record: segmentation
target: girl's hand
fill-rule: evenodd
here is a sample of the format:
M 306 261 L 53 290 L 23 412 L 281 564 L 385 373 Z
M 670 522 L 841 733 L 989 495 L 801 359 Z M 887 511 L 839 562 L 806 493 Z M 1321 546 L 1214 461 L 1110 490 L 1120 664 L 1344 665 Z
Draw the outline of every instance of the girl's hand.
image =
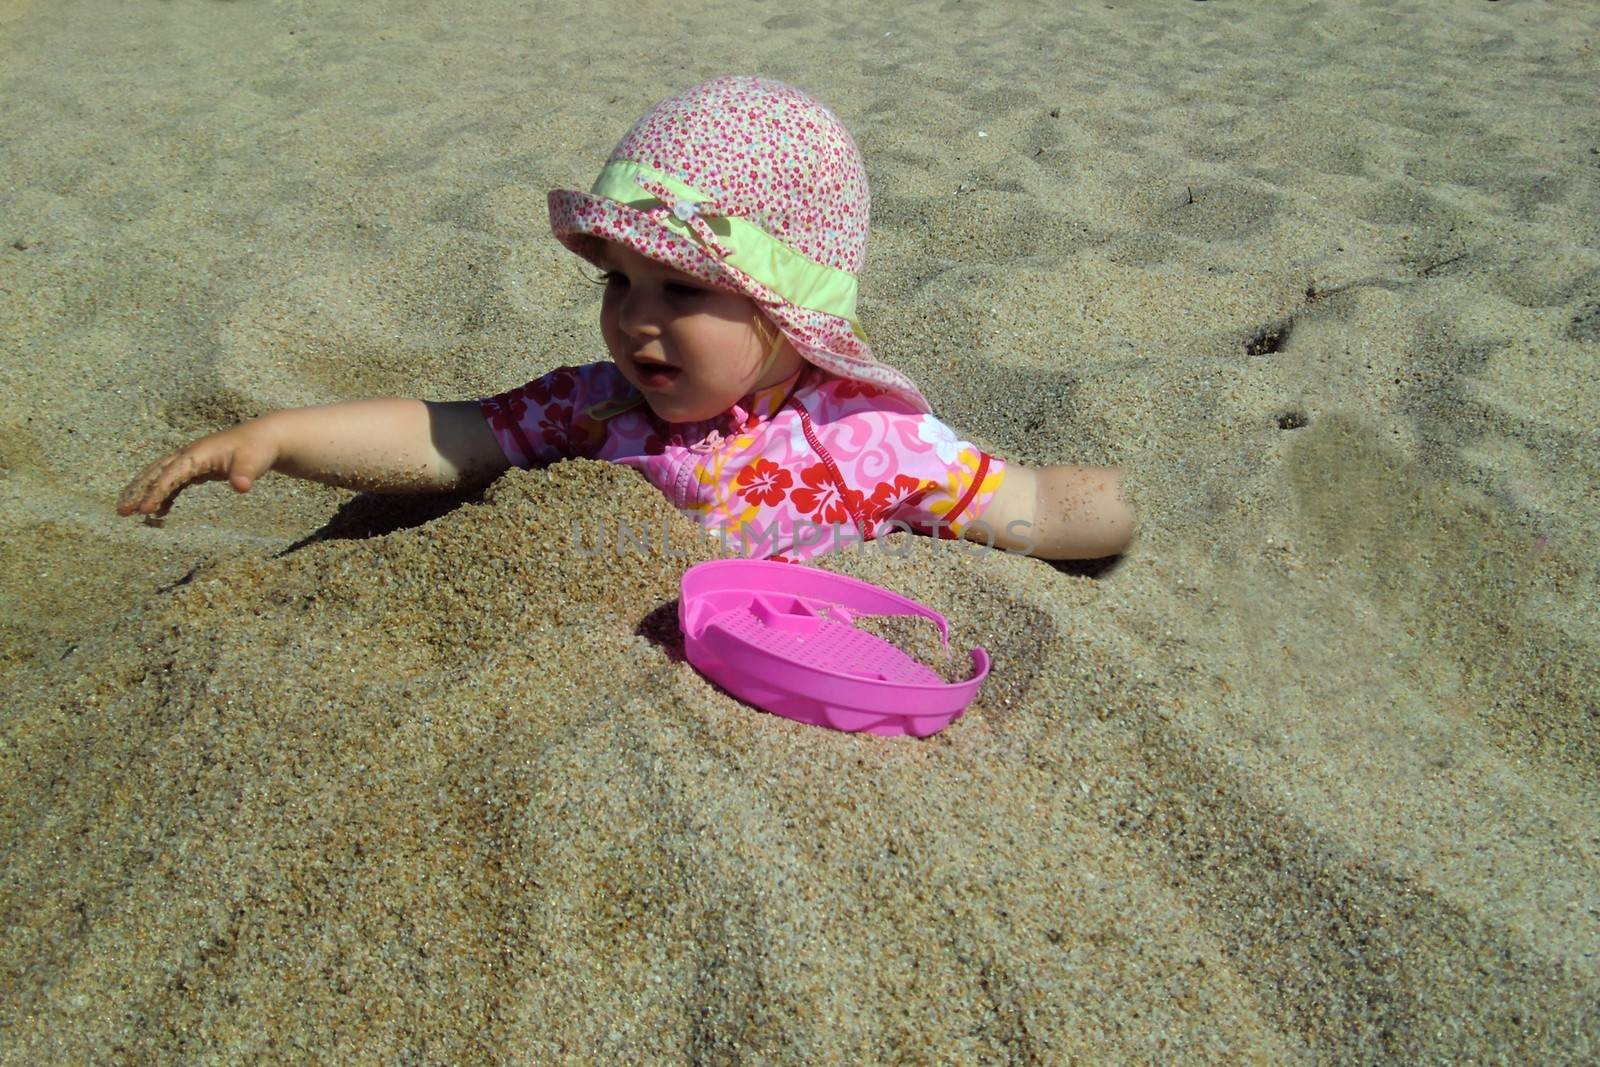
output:
M 120 494 L 117 510 L 123 516 L 138 514 L 159 518 L 166 515 L 178 493 L 190 484 L 227 479 L 239 493 L 247 492 L 260 475 L 270 470 L 278 459 L 280 447 L 275 434 L 262 420 L 255 420 L 202 438 L 149 464 Z

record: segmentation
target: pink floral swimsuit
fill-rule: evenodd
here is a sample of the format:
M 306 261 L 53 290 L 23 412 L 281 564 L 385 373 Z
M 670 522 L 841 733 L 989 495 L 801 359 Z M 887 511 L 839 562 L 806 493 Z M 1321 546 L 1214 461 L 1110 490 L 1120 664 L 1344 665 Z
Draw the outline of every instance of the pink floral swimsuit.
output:
M 1005 463 L 962 440 L 941 421 L 884 391 L 807 366 L 791 379 L 750 395 L 716 420 L 678 425 L 658 419 L 611 362 L 560 368 L 524 386 L 479 402 L 508 461 L 525 468 L 576 457 L 610 460 L 637 469 L 676 507 L 741 555 L 787 560 L 805 559 L 902 529 L 953 538 L 982 514 L 1003 480 Z

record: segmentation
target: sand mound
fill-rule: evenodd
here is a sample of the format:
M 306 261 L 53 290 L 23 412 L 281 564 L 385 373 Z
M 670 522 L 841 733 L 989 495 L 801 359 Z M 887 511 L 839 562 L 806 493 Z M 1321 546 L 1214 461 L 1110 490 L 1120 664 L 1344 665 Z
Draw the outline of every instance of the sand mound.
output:
M 970 1059 L 1294 1053 L 1306 1039 L 1353 1055 L 1553 1047 L 1572 1041 L 1592 1006 L 1555 955 L 1559 941 L 1490 922 L 1506 904 L 1463 904 L 1351 825 L 1297 811 L 1282 771 L 1249 763 L 1204 721 L 1227 711 L 1180 648 L 1138 663 L 1123 627 L 1088 622 L 1104 597 L 1096 583 L 996 553 L 960 554 L 916 541 L 904 557 L 846 553 L 828 565 L 926 599 L 994 654 L 994 679 L 963 721 L 927 742 L 840 735 L 760 714 L 717 692 L 682 661 L 674 620 L 677 567 L 712 555 L 631 471 L 582 462 L 506 477 L 486 494 L 416 528 L 207 567 L 114 632 L 77 649 L 83 675 L 14 709 L 3 734 L 4 952 L 11 1054 L 29 1059 L 216 1050 L 232 1058 L 298 1047 L 331 1058 L 502 1054 L 720 1057 L 780 1048 L 796 1058 Z M 649 555 L 598 550 L 602 530 L 651 531 Z M 1398 781 L 1414 817 L 1441 819 L 1437 791 Z M 1458 771 L 1483 765 L 1482 754 L 1438 736 L 1433 751 Z M 1196 678 L 1193 696 L 1175 699 L 1173 675 Z

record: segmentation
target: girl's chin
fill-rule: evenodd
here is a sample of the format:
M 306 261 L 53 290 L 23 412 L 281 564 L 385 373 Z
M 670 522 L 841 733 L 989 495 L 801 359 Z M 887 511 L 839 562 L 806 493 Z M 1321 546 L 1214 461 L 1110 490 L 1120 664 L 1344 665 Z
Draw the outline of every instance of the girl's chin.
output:
M 719 407 L 710 407 L 703 401 L 697 403 L 656 392 L 644 391 L 645 402 L 657 416 L 667 422 L 680 423 L 693 423 L 707 421 L 725 413 L 732 407 L 736 400 L 731 400 Z
M 675 423 L 692 423 L 708 421 L 728 412 L 739 399 L 738 395 L 727 397 L 725 401 L 714 396 L 707 396 L 698 382 L 682 380 L 680 375 L 663 386 L 648 385 L 642 376 L 637 376 L 633 383 L 657 417 L 665 421 Z
M 699 409 L 691 409 L 676 405 L 665 399 L 646 396 L 647 403 L 653 412 L 664 421 L 671 423 L 693 423 L 706 421 L 723 412 L 717 411 L 707 413 Z

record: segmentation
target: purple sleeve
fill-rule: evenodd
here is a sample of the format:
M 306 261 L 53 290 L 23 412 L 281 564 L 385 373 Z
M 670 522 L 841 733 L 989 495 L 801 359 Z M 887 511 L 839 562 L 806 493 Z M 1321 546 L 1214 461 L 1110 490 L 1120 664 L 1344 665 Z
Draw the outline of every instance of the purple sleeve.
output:
M 478 401 L 482 412 L 509 463 L 521 468 L 548 464 L 562 459 L 593 455 L 599 444 L 597 433 L 600 427 L 585 414 L 592 405 L 611 396 L 615 370 L 609 363 L 558 368 L 525 385 Z

